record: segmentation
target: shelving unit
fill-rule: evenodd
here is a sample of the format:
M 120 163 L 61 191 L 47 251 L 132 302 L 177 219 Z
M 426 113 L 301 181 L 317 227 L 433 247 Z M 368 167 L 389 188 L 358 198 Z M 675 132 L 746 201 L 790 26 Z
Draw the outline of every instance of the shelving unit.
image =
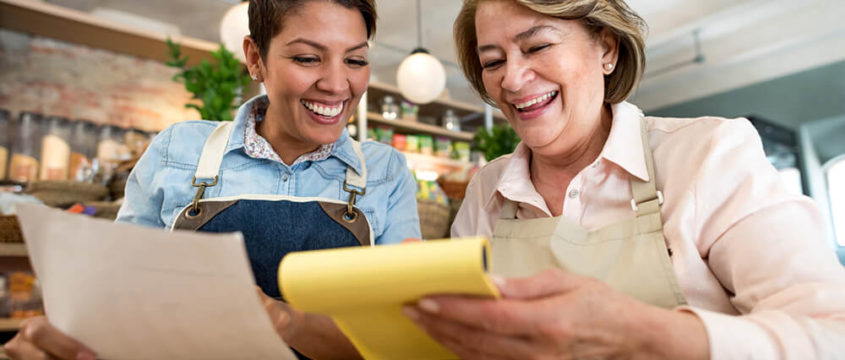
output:
M 26 248 L 24 244 L 12 243 L 0 243 L 0 257 L 27 257 L 27 252 Z
M 149 33 L 126 25 L 102 19 L 86 13 L 40 1 L 24 0 L 0 0 L 0 28 L 8 29 L 92 47 L 154 60 L 168 61 L 168 49 L 165 42 L 166 35 Z M 189 37 L 173 36 L 173 41 L 181 45 L 183 54 L 189 57 L 189 65 L 199 64 L 203 59 L 213 60 L 210 52 L 217 50 L 218 44 Z
M 446 136 L 455 140 L 466 141 L 472 141 L 473 135 L 475 134 L 468 132 L 456 132 L 440 127 L 423 123 L 401 120 L 402 119 L 393 120 L 385 119 L 382 115 L 371 112 L 367 113 L 368 122 L 377 125 L 386 125 L 397 129 L 404 130 L 403 132 L 430 134 L 436 136 Z
M 20 323 L 25 319 L 23 319 L 0 318 L 0 332 L 9 332 L 16 331 L 20 328 Z

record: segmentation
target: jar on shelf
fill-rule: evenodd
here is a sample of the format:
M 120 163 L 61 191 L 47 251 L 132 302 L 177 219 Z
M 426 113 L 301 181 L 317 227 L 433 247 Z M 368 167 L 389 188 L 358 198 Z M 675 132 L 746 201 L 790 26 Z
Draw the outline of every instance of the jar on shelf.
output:
M 86 182 L 90 182 L 97 170 L 96 150 L 97 146 L 97 128 L 95 124 L 86 120 L 77 120 L 71 124 L 71 131 L 70 144 L 71 150 L 69 172 L 69 179 L 75 181 Z
M 41 137 L 40 124 L 42 120 L 41 115 L 30 112 L 22 112 L 13 124 L 13 130 L 14 136 L 11 149 L 12 156 L 10 160 L 8 179 L 17 182 L 29 182 L 37 179 L 41 146 Z
M 460 118 L 456 115 L 452 109 L 447 109 L 442 119 L 442 123 L 444 128 L 448 130 L 459 132 L 461 129 Z
M 394 120 L 398 117 L 399 113 L 399 107 L 392 96 L 387 95 L 382 98 L 381 107 L 381 113 L 384 118 L 388 120 Z
M 125 137 L 123 129 L 113 125 L 102 125 L 99 129 L 97 148 L 97 159 L 99 166 L 100 181 L 105 184 L 111 179 L 119 162 L 128 157 L 129 150 L 125 144 Z
M 0 109 L 0 180 L 5 180 L 7 174 L 10 146 L 11 148 L 11 135 L 13 130 L 11 126 L 10 112 L 4 109 Z
M 401 104 L 402 120 L 415 122 L 418 121 L 419 106 L 413 103 L 406 100 L 402 100 Z
M 44 135 L 41 142 L 41 151 L 39 177 L 40 180 L 67 180 L 70 161 L 70 123 L 66 118 L 55 116 L 47 118 L 44 129 Z

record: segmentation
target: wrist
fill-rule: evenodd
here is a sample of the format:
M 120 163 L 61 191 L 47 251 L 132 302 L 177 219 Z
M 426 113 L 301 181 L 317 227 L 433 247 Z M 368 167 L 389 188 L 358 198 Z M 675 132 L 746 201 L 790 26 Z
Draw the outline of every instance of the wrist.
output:
M 634 325 L 634 329 L 629 333 L 634 335 L 633 348 L 631 354 L 638 354 L 635 358 L 650 359 L 709 359 L 709 342 L 703 322 L 693 313 L 685 311 L 676 311 L 663 309 L 646 305 L 647 310 L 639 312 L 640 316 Z

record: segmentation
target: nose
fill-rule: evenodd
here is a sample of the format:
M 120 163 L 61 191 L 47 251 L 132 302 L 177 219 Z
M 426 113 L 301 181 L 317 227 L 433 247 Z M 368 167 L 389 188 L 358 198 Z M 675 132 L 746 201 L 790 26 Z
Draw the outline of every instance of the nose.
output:
M 343 64 L 327 64 L 324 68 L 320 78 L 316 84 L 317 89 L 332 94 L 342 93 L 348 90 L 350 85 L 348 75 Z
M 522 88 L 527 83 L 533 79 L 534 75 L 533 71 L 524 60 L 518 57 L 512 57 L 506 61 L 504 70 L 505 72 L 501 85 L 504 90 L 511 92 L 516 92 Z

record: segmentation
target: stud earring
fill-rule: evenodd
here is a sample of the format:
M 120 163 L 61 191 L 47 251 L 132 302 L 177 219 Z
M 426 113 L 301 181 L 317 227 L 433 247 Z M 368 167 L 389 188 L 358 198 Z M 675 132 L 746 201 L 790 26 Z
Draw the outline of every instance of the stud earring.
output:
M 611 63 L 606 63 L 604 66 L 607 71 L 612 70 L 614 65 Z
M 258 80 L 258 76 L 254 74 L 251 74 L 251 78 L 253 81 L 257 81 Z

